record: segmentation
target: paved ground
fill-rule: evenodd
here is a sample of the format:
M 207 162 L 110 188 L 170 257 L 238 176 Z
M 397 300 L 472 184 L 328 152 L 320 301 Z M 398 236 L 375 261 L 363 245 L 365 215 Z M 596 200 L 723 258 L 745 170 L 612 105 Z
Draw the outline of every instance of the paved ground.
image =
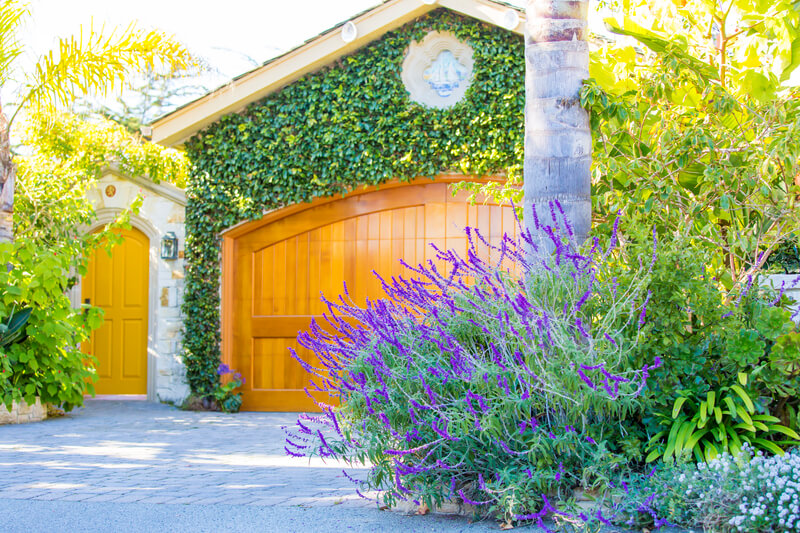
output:
M 377 510 L 375 503 L 360 499 L 342 473 L 343 464 L 290 458 L 284 454 L 282 426 L 294 423 L 295 415 L 270 413 L 245 413 L 233 414 L 185 412 L 170 406 L 139 401 L 115 401 L 95 399 L 67 416 L 33 424 L 0 427 L 0 533 L 155 532 L 159 533 L 246 532 L 409 532 L 474 533 L 500 530 L 494 521 L 471 523 L 464 517 L 435 515 L 420 516 Z M 535 533 L 540 529 L 529 526 L 518 530 Z M 348 470 L 357 477 L 360 470 Z
M 87 400 L 86 406 L 64 417 L 33 424 L 0 427 L 0 532 L 118 532 L 289 531 L 442 531 L 498 531 L 493 522 L 470 524 L 464 517 L 408 516 L 395 512 L 384 512 L 354 494 L 352 485 L 341 473 L 342 464 L 289 458 L 284 455 L 282 425 L 293 423 L 294 415 L 267 413 L 242 413 L 235 415 L 181 411 L 169 406 L 138 401 Z

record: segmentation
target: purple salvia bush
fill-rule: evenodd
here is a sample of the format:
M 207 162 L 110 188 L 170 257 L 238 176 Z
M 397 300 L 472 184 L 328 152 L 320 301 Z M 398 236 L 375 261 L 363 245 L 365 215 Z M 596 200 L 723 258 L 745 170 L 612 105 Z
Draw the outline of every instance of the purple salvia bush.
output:
M 294 356 L 312 376 L 311 397 L 335 399 L 319 401 L 320 416 L 303 415 L 287 432 L 286 449 L 288 455 L 334 457 L 354 464 L 369 463 L 373 466 L 357 488 L 376 491 L 380 500 L 391 506 L 399 500 L 422 501 L 432 506 L 452 498 L 502 514 L 505 520 L 581 519 L 579 515 L 556 510 L 552 503 L 569 498 L 573 487 L 594 481 L 591 471 L 613 464 L 619 421 L 640 409 L 638 398 L 657 359 L 642 368 L 629 368 L 630 356 L 646 314 L 648 267 L 644 264 L 634 282 L 619 288 L 607 269 L 614 250 L 602 250 L 596 240 L 578 249 L 559 204 L 549 208 L 552 224 L 545 225 L 540 214 L 531 214 L 550 241 L 545 247 L 517 222 L 517 239 L 506 235 L 494 245 L 475 228 L 466 228 L 468 245 L 465 257 L 452 250 L 436 250 L 439 262 L 407 267 L 412 276 L 381 279 L 386 298 L 354 306 L 346 292 L 338 301 L 325 300 L 329 313 L 297 338 L 300 344 L 314 352 L 321 363 L 315 366 Z

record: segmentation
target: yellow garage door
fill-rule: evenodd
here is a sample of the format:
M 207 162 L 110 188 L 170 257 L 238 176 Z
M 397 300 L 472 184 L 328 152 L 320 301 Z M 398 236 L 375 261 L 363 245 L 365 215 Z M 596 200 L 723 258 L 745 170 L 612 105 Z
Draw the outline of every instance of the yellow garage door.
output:
M 289 411 L 314 410 L 314 405 L 304 391 L 310 377 L 290 355 L 288 348 L 293 347 L 307 361 L 315 357 L 296 343 L 297 332 L 307 329 L 313 317 L 319 317 L 327 310 L 320 300 L 320 291 L 333 300 L 341 293 L 345 282 L 353 300 L 360 304 L 383 295 L 380 283 L 371 272 L 376 271 L 385 277 L 410 273 L 400 265 L 400 258 L 413 265 L 435 258 L 435 251 L 427 244 L 432 243 L 443 249 L 453 248 L 464 254 L 466 247 L 465 226 L 478 227 L 485 236 L 498 244 L 504 232 L 514 233 L 515 223 L 512 209 L 495 205 L 470 205 L 464 196 L 453 197 L 446 183 L 428 181 L 422 184 L 395 186 L 350 195 L 342 199 L 292 207 L 269 215 L 263 219 L 234 229 L 225 236 L 223 270 L 223 359 L 246 377 L 243 399 L 243 410 Z
M 113 249 L 111 257 L 103 248 L 95 251 L 90 259 L 88 272 L 82 281 L 82 300 L 104 309 L 104 324 L 93 332 L 90 341 L 84 344 L 84 351 L 96 356 L 99 381 L 95 384 L 96 394 L 147 394 L 148 287 L 149 283 L 149 239 L 141 231 L 134 229 L 126 230 L 117 230 L 124 240 Z

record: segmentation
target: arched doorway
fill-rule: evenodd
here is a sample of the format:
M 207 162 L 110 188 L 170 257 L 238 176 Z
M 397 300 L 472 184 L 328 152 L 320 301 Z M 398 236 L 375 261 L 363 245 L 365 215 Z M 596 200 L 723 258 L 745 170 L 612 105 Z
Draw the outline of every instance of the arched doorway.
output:
M 287 411 L 315 410 L 315 406 L 304 392 L 309 376 L 290 355 L 288 348 L 292 347 L 307 361 L 314 357 L 296 343 L 297 332 L 307 329 L 313 317 L 319 317 L 327 310 L 320 300 L 320 291 L 333 300 L 340 294 L 345 282 L 353 300 L 358 303 L 383 296 L 380 283 L 372 274 L 373 270 L 385 276 L 408 274 L 398 260 L 414 265 L 435 258 L 435 252 L 427 243 L 433 243 L 440 248 L 466 252 L 465 226 L 477 227 L 486 238 L 498 244 L 505 231 L 513 236 L 516 226 L 512 208 L 488 204 L 470 205 L 463 194 L 453 198 L 446 182 L 424 182 L 397 184 L 351 194 L 344 198 L 321 200 L 310 204 L 296 205 L 266 215 L 263 219 L 234 228 L 224 235 L 223 254 L 223 360 L 245 376 L 243 403 L 244 410 Z
M 123 239 L 122 243 L 114 247 L 110 256 L 103 248 L 97 250 L 90 256 L 88 271 L 81 282 L 81 300 L 104 309 L 104 324 L 92 333 L 90 340 L 83 345 L 84 352 L 96 356 L 99 381 L 95 385 L 96 394 L 146 394 L 148 387 L 148 348 L 149 282 L 149 238 L 137 228 L 115 230 Z

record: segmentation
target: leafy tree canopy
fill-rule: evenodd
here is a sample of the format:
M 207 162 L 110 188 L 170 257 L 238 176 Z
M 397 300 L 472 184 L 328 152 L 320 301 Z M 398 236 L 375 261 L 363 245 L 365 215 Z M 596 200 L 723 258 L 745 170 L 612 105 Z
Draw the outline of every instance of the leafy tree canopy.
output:
M 94 219 L 94 211 L 85 193 L 104 172 L 112 167 L 127 175 L 148 177 L 155 182 L 168 181 L 183 187 L 188 168 L 186 159 L 181 152 L 148 142 L 142 142 L 141 138 L 130 134 L 125 127 L 107 119 L 100 118 L 89 120 L 67 113 L 38 114 L 30 115 L 21 139 L 30 152 L 29 155 L 16 158 L 19 168 L 15 214 L 16 235 L 56 245 L 65 245 L 84 238 L 83 231 Z
M 124 128 L 108 121 L 84 122 L 78 117 L 58 113 L 87 95 L 108 96 L 139 74 L 154 71 L 170 73 L 194 67 L 198 62 L 185 47 L 159 30 L 144 30 L 134 25 L 109 31 L 90 28 L 76 36 L 60 39 L 55 49 L 37 57 L 32 68 L 23 70 L 19 61 L 25 50 L 16 32 L 28 14 L 25 4 L 14 0 L 0 0 L 0 86 L 11 101 L 0 113 L 0 242 L 0 254 L 0 260 L 9 267 L 0 284 L 0 316 L 7 316 L 16 308 L 31 308 L 27 339 L 0 352 L 0 400 L 7 405 L 22 398 L 30 402 L 36 397 L 68 409 L 83 402 L 84 392 L 92 393 L 92 357 L 82 354 L 79 347 L 102 322 L 102 310 L 86 305 L 74 310 L 66 292 L 86 270 L 87 257 L 97 246 L 117 243 L 113 228 L 124 225 L 141 200 L 137 201 L 101 231 L 86 235 L 96 216 L 86 193 L 105 167 L 116 163 L 124 173 L 149 176 L 156 181 L 171 178 L 181 184 L 185 174 L 185 164 L 178 154 L 130 137 Z M 18 117 L 23 118 L 22 154 L 12 154 L 10 132 Z M 12 236 L 12 210 L 17 231 Z M 14 210 L 14 189 L 19 188 Z
M 621 38 L 591 54 L 591 79 L 583 89 L 582 103 L 591 110 L 594 142 L 593 185 L 593 212 L 596 234 L 609 236 L 618 210 L 626 211 L 626 226 L 656 227 L 661 235 L 681 239 L 710 257 L 708 270 L 729 288 L 753 275 L 776 247 L 788 237 L 800 221 L 795 207 L 800 173 L 800 107 L 797 90 L 788 84 L 800 61 L 800 2 L 747 0 L 665 0 L 647 1 L 622 0 L 606 3 L 615 15 L 606 22 Z M 502 198 L 519 199 L 520 191 L 513 183 L 502 186 L 491 185 L 479 189 Z

